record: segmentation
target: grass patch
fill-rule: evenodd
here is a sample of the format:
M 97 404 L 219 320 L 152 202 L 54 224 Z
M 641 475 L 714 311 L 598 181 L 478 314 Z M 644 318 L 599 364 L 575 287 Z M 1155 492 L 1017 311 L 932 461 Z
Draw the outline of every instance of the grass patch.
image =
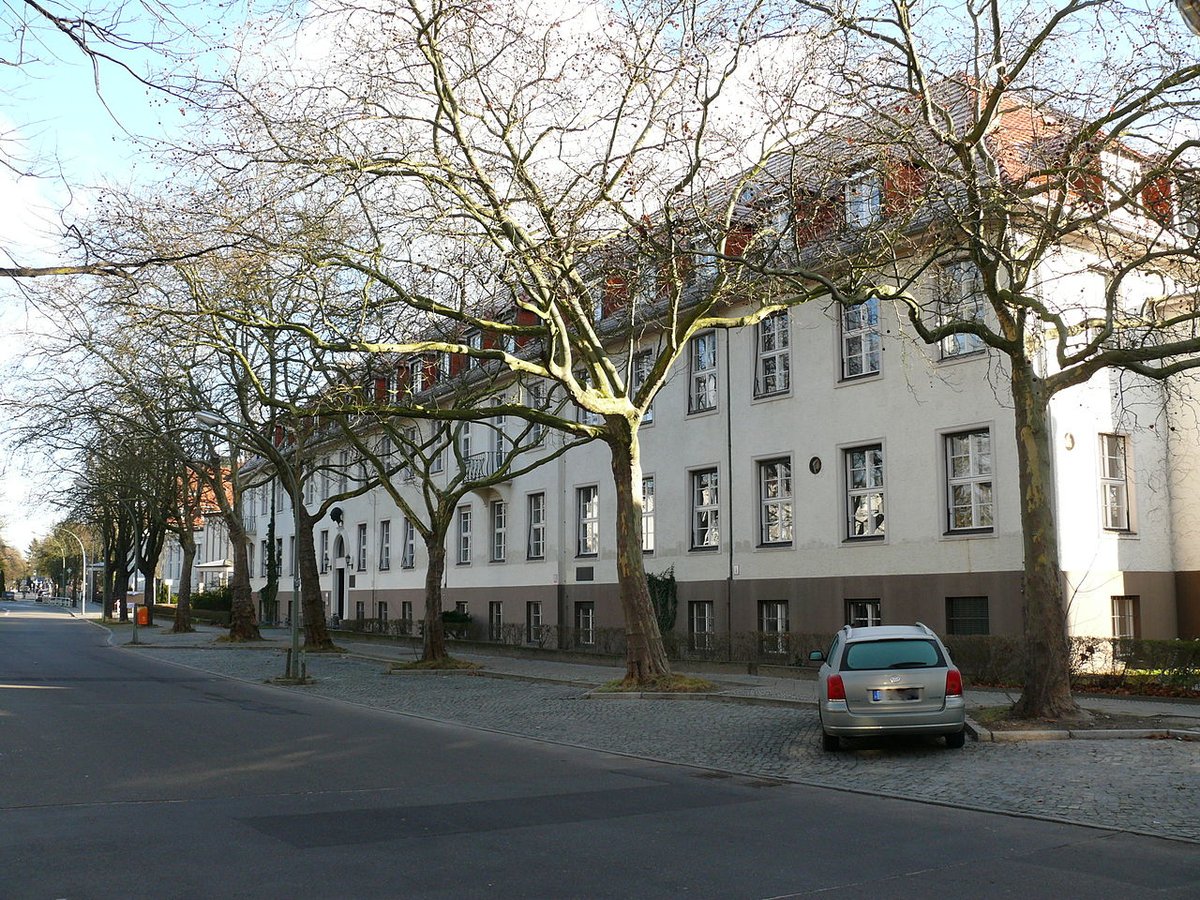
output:
M 450 657 L 434 660 L 418 660 L 392 664 L 390 671 L 446 671 L 462 670 L 469 671 L 484 668 L 479 664 Z
M 673 674 L 665 677 L 658 677 L 639 682 L 631 679 L 619 679 L 602 684 L 594 690 L 601 693 L 614 692 L 679 693 L 705 693 L 715 691 L 717 685 L 704 679 L 685 675 Z

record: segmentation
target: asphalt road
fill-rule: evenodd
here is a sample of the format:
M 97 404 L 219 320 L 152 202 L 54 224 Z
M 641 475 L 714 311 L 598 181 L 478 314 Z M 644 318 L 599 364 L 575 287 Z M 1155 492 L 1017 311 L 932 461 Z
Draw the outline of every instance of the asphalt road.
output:
M 105 631 L 58 611 L 8 603 L 0 605 L 0 898 L 326 897 L 784 897 L 819 893 L 835 897 L 1194 897 L 1200 894 L 1200 855 L 1191 844 L 715 773 L 527 740 L 339 703 L 276 688 L 229 681 L 107 645 Z

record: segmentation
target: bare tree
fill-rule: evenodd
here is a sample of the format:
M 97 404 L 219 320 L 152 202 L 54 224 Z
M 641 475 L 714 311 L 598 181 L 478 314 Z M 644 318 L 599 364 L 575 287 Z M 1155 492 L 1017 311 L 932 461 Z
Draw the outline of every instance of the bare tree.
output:
M 860 302 L 895 299 L 919 338 L 947 357 L 987 351 L 1003 362 L 1004 397 L 1014 408 L 1024 557 L 1025 689 L 1016 708 L 1027 717 L 1059 717 L 1078 714 L 1070 691 L 1067 616 L 1055 521 L 1050 412 L 1053 397 L 1117 368 L 1156 382 L 1200 366 L 1196 225 L 1192 205 L 1196 182 L 1194 119 L 1200 84 L 1195 47 L 1172 16 L 1108 0 L 1073 0 L 1023 8 L 993 0 L 967 5 L 886 0 L 866 3 L 804 2 L 848 35 L 846 65 L 837 82 L 852 103 L 827 137 L 798 151 L 830 159 L 838 179 L 814 194 L 818 206 L 862 200 L 841 192 L 849 175 L 875 192 L 854 237 L 818 230 L 801 253 L 826 253 L 856 275 Z M 973 499 L 951 497 L 969 518 Z

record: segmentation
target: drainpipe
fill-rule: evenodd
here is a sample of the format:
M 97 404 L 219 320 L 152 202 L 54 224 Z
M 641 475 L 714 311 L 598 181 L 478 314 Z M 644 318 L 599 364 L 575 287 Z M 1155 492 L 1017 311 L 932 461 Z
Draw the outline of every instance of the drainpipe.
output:
M 732 644 L 732 604 L 734 569 L 734 552 L 733 511 L 735 507 L 733 500 L 733 485 L 734 481 L 732 469 L 733 455 L 733 446 L 731 417 L 731 384 L 733 372 L 732 361 L 730 357 L 730 340 L 729 329 L 724 329 L 727 376 L 725 382 L 725 408 L 724 413 L 726 430 L 727 460 L 726 490 L 728 498 L 726 508 L 730 512 L 727 517 L 728 557 L 726 586 L 727 640 L 727 660 L 731 662 L 733 657 Z

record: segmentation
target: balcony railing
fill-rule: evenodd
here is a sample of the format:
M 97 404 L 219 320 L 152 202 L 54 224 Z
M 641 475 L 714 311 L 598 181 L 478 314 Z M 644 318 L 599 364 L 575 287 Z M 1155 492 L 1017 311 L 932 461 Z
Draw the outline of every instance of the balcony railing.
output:
M 489 478 L 497 473 L 504 465 L 507 455 L 504 451 L 488 451 L 469 456 L 464 460 L 465 466 L 465 479 L 471 481 L 476 481 Z

